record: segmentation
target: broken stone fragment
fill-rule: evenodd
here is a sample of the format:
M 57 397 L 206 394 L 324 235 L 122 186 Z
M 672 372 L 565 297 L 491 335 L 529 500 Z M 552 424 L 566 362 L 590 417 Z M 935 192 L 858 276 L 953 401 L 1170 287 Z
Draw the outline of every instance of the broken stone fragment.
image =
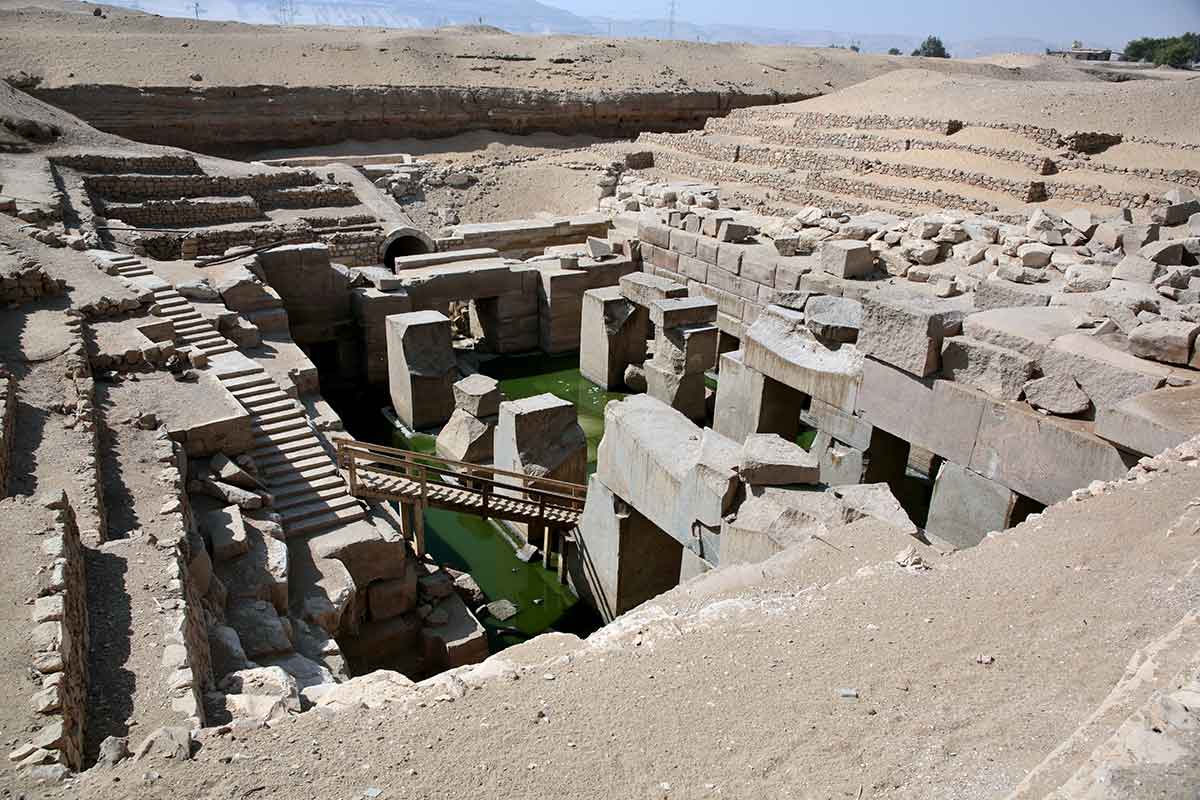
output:
M 1084 413 L 1091 406 L 1088 397 L 1080 388 L 1074 379 L 1065 375 L 1057 375 L 1040 378 L 1027 382 L 1023 387 L 1026 400 L 1035 408 L 1054 414 L 1067 416 Z
M 455 407 L 479 418 L 496 416 L 499 412 L 499 405 L 503 398 L 498 381 L 481 373 L 475 373 L 452 384 Z
M 796 444 L 786 440 L 776 434 L 753 434 L 747 438 L 742 447 L 737 473 L 744 482 L 753 485 L 768 485 L 779 486 L 797 484 L 816 484 L 820 481 L 819 459 Z
M 218 453 L 211 458 L 210 467 L 214 475 L 218 480 L 253 492 L 263 488 L 257 479 L 238 464 L 222 453 Z

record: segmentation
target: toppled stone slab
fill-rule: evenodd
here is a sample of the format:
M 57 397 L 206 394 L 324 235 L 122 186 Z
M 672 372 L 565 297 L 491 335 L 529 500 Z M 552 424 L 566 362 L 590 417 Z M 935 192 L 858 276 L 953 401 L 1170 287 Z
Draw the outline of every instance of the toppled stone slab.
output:
M 456 376 L 456 364 L 451 341 L 451 325 L 449 319 L 439 312 L 429 310 L 392 315 L 386 318 L 389 385 L 391 399 L 398 417 L 407 425 L 416 429 L 433 427 L 443 424 L 454 410 L 453 384 Z
M 1128 398 L 1157 388 L 1163 384 L 1171 372 L 1168 368 L 1137 357 L 1109 345 L 1100 337 L 1077 334 L 1070 334 L 1057 338 L 1044 352 L 1040 359 L 1040 367 L 1046 376 L 1067 376 L 1073 378 L 1098 409 L 1113 407 Z
M 1179 320 L 1163 320 L 1140 325 L 1133 330 L 1129 337 L 1130 351 L 1136 356 L 1170 364 L 1188 365 L 1193 355 L 1194 345 L 1197 335 L 1200 331 L 1200 324 Z
M 822 295 L 809 298 L 803 308 L 806 324 L 810 331 L 819 338 L 834 342 L 855 343 L 862 323 L 862 303 L 848 298 L 827 296 Z
M 1035 361 L 1018 352 L 975 340 L 964 335 L 945 339 L 942 350 L 942 373 L 947 377 L 974 387 L 992 396 L 1007 400 L 1018 400 L 1025 386 L 1035 373 Z
M 1152 456 L 1176 446 L 1200 433 L 1200 384 L 1183 387 L 1167 387 L 1129 397 L 1113 407 L 1102 409 L 1096 416 L 1096 434 L 1131 452 Z
M 946 337 L 956 335 L 961 329 L 963 319 L 971 309 L 971 300 L 966 297 L 944 299 L 899 288 L 891 287 L 874 291 L 863 297 L 862 325 L 856 346 L 863 353 L 900 368 L 919 377 L 931 375 L 939 369 L 942 340 Z
M 288 632 L 273 605 L 264 600 L 238 602 L 231 604 L 227 612 L 228 623 L 237 633 L 245 654 L 252 660 L 259 657 L 290 652 L 293 647 Z
M 672 298 L 684 298 L 688 296 L 687 287 L 666 278 L 639 272 L 623 275 L 619 282 L 621 295 L 635 304 L 648 308 L 657 300 Z
M 840 500 L 846 509 L 844 518 L 847 523 L 863 517 L 871 517 L 882 521 L 909 535 L 916 535 L 917 529 L 886 483 L 863 484 L 833 487 L 828 491 Z
M 1016 493 L 1001 485 L 952 462 L 945 462 L 940 469 L 935 483 L 926 526 L 928 533 L 961 549 L 978 545 L 990 531 L 999 531 L 1008 528 L 1018 499 Z
M 868 243 L 856 240 L 829 240 L 822 243 L 820 255 L 822 270 L 837 277 L 850 279 L 867 277 L 874 272 L 874 253 Z
M 968 315 L 962 321 L 962 332 L 973 339 L 1016 351 L 1036 361 L 1040 359 L 1044 351 L 1056 338 L 1076 331 L 1089 321 L 1089 315 L 1076 309 L 1065 307 L 1035 308 L 1031 307 L 989 309 Z
M 495 463 L 498 468 L 527 475 L 583 483 L 586 476 L 587 452 L 586 436 L 578 423 L 577 412 L 573 404 L 550 393 L 501 403 L 494 441 Z
M 436 450 L 439 455 L 452 460 L 476 464 L 489 463 L 493 457 L 493 439 L 496 416 L 484 421 L 461 408 L 457 408 L 438 434 L 436 441 Z

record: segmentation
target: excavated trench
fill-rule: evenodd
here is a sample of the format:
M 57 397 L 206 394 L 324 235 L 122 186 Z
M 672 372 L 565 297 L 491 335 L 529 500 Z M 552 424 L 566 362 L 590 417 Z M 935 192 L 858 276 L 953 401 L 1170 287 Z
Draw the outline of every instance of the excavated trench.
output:
M 99 129 L 142 142 L 180 147 L 208 154 L 239 158 L 272 147 L 308 147 L 347 141 L 411 137 L 430 140 L 482 129 L 517 135 L 542 132 L 628 138 L 643 132 L 676 132 L 702 128 L 707 118 L 724 116 L 736 108 L 794 102 L 817 95 L 800 93 L 717 91 L 675 92 L 649 91 L 567 91 L 502 88 L 382 86 L 294 86 L 136 87 L 117 85 L 76 85 L 30 90 L 34 96 L 78 116 Z

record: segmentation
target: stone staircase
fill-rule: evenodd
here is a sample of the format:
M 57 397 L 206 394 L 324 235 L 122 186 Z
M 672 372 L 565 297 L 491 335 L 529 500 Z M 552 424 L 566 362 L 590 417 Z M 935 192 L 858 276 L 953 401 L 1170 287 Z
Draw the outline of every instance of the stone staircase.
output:
M 173 322 L 177 339 L 209 356 L 208 369 L 250 414 L 255 446 L 249 451 L 273 500 L 271 510 L 279 515 L 287 538 L 309 536 L 365 518 L 367 514 L 362 502 L 350 495 L 335 462 L 310 424 L 303 407 L 254 361 L 237 351 L 236 345 L 221 335 L 210 321 L 204 319 L 191 303 L 134 256 L 94 251 L 91 257 L 106 271 L 126 278 L 154 292 L 154 314 Z

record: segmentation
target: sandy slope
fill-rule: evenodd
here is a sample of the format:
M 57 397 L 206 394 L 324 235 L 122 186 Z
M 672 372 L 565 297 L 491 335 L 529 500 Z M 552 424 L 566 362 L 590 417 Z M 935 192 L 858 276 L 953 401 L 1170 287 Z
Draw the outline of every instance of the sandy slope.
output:
M 539 88 L 598 88 L 716 89 L 736 87 L 745 91 L 826 92 L 919 62 L 939 71 L 1007 79 L 1019 76 L 1001 66 L 967 61 L 922 60 L 858 54 L 841 50 L 698 43 L 641 39 L 619 40 L 568 36 L 520 37 L 490 29 L 403 30 L 259 26 L 165 18 L 109 7 L 105 18 L 92 16 L 94 5 L 0 0 L 0 76 L 22 70 L 42 76 L 46 87 L 76 84 L 193 85 L 191 73 L 203 74 L 203 85 L 349 85 L 353 84 L 513 86 Z M 1087 76 L 1060 63 L 1048 71 L 1055 75 Z M 1022 69 L 1022 79 L 1038 79 L 1047 68 Z

